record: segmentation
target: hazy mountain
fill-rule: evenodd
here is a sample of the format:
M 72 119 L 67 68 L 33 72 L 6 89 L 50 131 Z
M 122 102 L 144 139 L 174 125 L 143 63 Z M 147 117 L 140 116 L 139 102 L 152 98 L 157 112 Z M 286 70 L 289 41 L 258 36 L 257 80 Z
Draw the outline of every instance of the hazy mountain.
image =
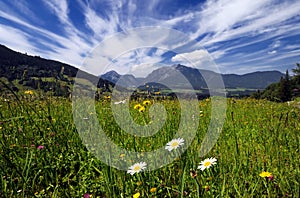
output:
M 175 87 L 180 88 L 188 88 L 188 82 L 192 85 L 194 89 L 203 89 L 207 88 L 207 83 L 211 84 L 216 79 L 221 75 L 213 71 L 205 70 L 200 70 L 181 65 L 174 65 L 170 67 L 163 67 L 152 71 L 149 75 L 142 79 L 137 80 L 133 75 L 125 75 L 123 76 L 114 71 L 109 72 L 101 76 L 107 80 L 112 79 L 115 84 L 119 79 L 123 82 L 118 84 L 122 84 L 128 86 L 137 86 L 138 83 L 142 84 L 150 82 L 159 82 L 163 84 L 169 84 Z M 226 88 L 234 88 L 257 89 L 263 89 L 272 83 L 280 81 L 278 80 L 285 75 L 278 71 L 265 71 L 261 72 L 255 72 L 241 75 L 233 74 L 221 74 Z

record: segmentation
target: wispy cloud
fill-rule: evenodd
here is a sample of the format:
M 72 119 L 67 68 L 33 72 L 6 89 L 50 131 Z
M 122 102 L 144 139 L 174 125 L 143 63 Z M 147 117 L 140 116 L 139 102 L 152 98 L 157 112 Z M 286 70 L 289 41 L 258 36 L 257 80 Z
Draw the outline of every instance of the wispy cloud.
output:
M 129 32 L 133 27 L 150 26 L 157 26 L 175 29 L 184 33 L 188 37 L 199 41 L 199 45 L 203 45 L 220 66 L 223 71 L 230 71 L 233 67 L 238 72 L 259 67 L 266 68 L 276 63 L 272 60 L 281 61 L 289 59 L 295 61 L 299 52 L 299 46 L 292 42 L 292 37 L 300 37 L 300 28 L 299 24 L 300 18 L 300 2 L 296 0 L 279 1 L 275 0 L 213 0 L 202 3 L 196 3 L 192 6 L 182 3 L 182 7 L 175 7 L 176 3 L 172 1 L 163 1 L 155 0 L 146 2 L 133 0 L 102 0 L 78 1 L 56 0 L 50 1 L 44 0 L 38 4 L 47 14 L 57 20 L 51 25 L 45 26 L 45 19 L 39 14 L 34 11 L 35 6 L 27 1 L 10 0 L 5 2 L 0 1 L 0 27 L 1 35 L 0 42 L 20 51 L 30 53 L 80 66 L 86 55 L 101 42 L 121 31 Z M 183 50 L 187 43 L 183 41 L 178 42 L 173 35 L 153 35 L 152 48 L 159 43 L 166 49 L 180 49 L 179 54 L 183 54 L 194 60 L 201 58 L 197 52 L 190 49 Z M 133 63 L 132 71 L 138 71 L 138 67 L 149 69 L 149 57 L 157 63 L 162 60 L 162 54 L 150 56 L 140 50 L 138 56 L 127 59 L 119 57 L 125 63 Z M 116 50 L 121 53 L 125 46 L 120 46 L 120 41 L 116 41 L 117 49 L 105 46 L 106 51 L 102 54 L 106 61 L 111 61 L 111 50 Z M 132 38 L 129 42 L 122 45 L 137 46 L 134 44 L 141 43 L 140 38 Z M 80 11 L 82 16 L 79 20 L 75 13 Z M 178 59 L 179 55 L 173 59 Z M 76 11 L 73 10 L 76 5 Z

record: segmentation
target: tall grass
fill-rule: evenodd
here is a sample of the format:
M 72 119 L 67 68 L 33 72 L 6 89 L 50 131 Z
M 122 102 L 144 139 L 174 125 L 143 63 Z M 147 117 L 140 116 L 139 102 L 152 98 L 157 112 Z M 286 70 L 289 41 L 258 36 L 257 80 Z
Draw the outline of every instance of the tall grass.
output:
M 262 100 L 245 99 L 241 100 L 228 99 L 227 119 L 217 143 L 203 159 L 198 156 L 202 140 L 209 124 L 210 118 L 210 100 L 199 101 L 199 108 L 204 113 L 199 113 L 199 126 L 197 136 L 189 148 L 171 164 L 151 172 L 147 171 L 133 175 L 113 168 L 106 165 L 92 155 L 81 141 L 73 121 L 72 112 L 72 104 L 68 99 L 49 96 L 43 97 L 35 93 L 31 95 L 2 96 L 0 107 L 0 165 L 1 176 L 0 181 L 0 197 L 82 197 L 86 193 L 96 197 L 131 197 L 138 192 L 144 197 L 299 197 L 300 189 L 300 160 L 299 156 L 300 110 L 294 107 Z M 96 103 L 96 111 L 101 125 L 116 144 L 129 150 L 138 151 L 149 151 L 164 146 L 176 132 L 180 118 L 180 110 L 176 101 L 166 100 L 162 102 L 167 110 L 168 120 L 162 129 L 154 136 L 145 138 L 135 137 L 121 130 L 115 122 L 110 109 L 110 102 L 105 99 Z M 141 113 L 133 109 L 135 102 L 131 102 L 129 106 L 132 116 L 138 123 L 149 122 L 148 112 Z M 214 157 L 218 160 L 216 165 L 203 171 L 197 170 L 198 164 L 206 157 Z M 258 176 L 262 171 L 270 171 L 275 178 L 271 180 Z M 193 178 L 190 174 L 192 170 L 197 171 L 197 176 Z M 156 143 L 148 145 L 149 141 Z

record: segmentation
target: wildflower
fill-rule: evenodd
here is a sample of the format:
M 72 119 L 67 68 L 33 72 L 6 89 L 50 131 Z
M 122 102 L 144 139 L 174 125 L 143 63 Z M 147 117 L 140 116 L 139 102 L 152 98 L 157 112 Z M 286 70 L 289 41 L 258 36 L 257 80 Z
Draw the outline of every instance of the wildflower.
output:
M 134 107 L 134 109 L 138 109 L 137 110 L 141 108 L 142 107 L 144 107 L 142 105 L 138 104 L 137 103 Z
M 216 164 L 217 159 L 213 158 L 208 158 L 204 160 L 205 161 L 200 162 L 200 166 L 199 164 L 198 169 L 201 169 L 202 171 L 206 169 L 206 168 L 210 168 L 212 165 Z
M 145 111 L 146 110 L 144 106 L 143 105 L 140 109 L 139 107 L 139 112 L 141 112 L 141 113 Z
M 272 175 L 268 177 L 269 181 L 273 181 L 274 180 L 274 176 Z
M 132 198 L 139 198 L 140 197 L 140 193 L 138 192 L 132 196 L 134 197 Z
M 89 193 L 85 193 L 83 196 L 83 198 L 90 198 L 91 197 Z
M 259 176 L 264 178 L 267 177 L 268 177 L 268 178 L 272 176 L 272 173 L 263 171 L 263 172 L 259 174 Z
M 108 100 L 112 97 L 108 95 L 109 96 L 104 96 L 104 99 Z
M 25 94 L 32 95 L 33 93 L 33 91 L 29 90 L 28 90 L 24 92 Z
M 146 99 L 143 103 L 143 105 L 150 105 L 151 103 L 151 101 L 147 100 Z
M 40 150 L 41 150 L 45 148 L 44 146 L 40 145 L 36 148 Z
M 184 139 L 180 138 L 176 138 L 178 139 L 174 139 L 167 143 L 167 145 L 165 147 L 166 150 L 173 151 L 171 150 L 176 149 L 180 146 L 184 144 Z
M 151 194 L 152 193 L 156 192 L 156 188 L 154 187 L 150 189 Z
M 128 173 L 132 175 L 136 173 L 138 173 L 142 171 L 142 170 L 146 168 L 147 164 L 144 162 L 139 162 L 141 163 L 137 163 L 131 166 L 127 172 Z

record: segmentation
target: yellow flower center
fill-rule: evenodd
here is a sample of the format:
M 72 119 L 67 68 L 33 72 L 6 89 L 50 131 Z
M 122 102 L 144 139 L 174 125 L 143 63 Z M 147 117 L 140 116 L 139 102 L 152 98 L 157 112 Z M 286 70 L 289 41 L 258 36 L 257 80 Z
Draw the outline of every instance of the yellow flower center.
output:
M 176 147 L 180 144 L 178 142 L 174 142 L 170 145 L 173 147 Z
M 138 171 L 142 168 L 138 165 L 136 166 L 135 166 L 133 170 L 136 171 Z
M 212 164 L 210 163 L 212 162 L 208 161 L 204 163 L 204 167 L 210 166 Z

